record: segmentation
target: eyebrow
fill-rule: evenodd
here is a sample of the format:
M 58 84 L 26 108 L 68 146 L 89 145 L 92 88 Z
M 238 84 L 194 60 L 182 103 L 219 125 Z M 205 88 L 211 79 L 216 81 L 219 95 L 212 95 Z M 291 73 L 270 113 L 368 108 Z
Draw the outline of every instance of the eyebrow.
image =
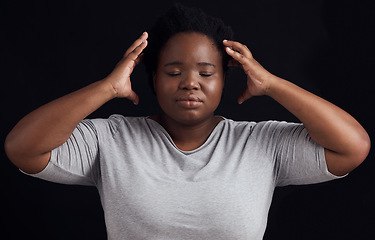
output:
M 164 67 L 176 65 L 183 65 L 183 63 L 178 61 L 173 61 L 175 62 L 171 62 L 164 65 Z M 196 65 L 203 66 L 210 66 L 215 67 L 217 66 L 213 64 L 208 62 L 200 62 Z
M 173 65 L 182 65 L 183 63 L 182 62 L 174 61 L 175 62 L 171 62 L 164 65 L 164 67 L 165 67 Z
M 216 67 L 214 64 L 207 62 L 199 62 L 198 65 L 201 66 L 209 66 Z

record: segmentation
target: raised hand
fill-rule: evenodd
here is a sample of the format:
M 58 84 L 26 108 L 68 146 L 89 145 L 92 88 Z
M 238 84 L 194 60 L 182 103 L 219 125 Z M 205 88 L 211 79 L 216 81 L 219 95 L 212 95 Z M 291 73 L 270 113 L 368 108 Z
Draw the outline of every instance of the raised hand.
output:
M 250 51 L 247 46 L 235 41 L 224 40 L 223 43 L 226 47 L 226 51 L 234 60 L 230 60 L 229 66 L 237 66 L 242 67 L 247 76 L 247 87 L 239 97 L 238 99 L 238 103 L 241 104 L 245 101 L 253 96 L 265 95 L 270 86 L 271 81 L 275 79 L 275 76 L 262 67 L 253 57 Z
M 253 96 L 265 95 L 269 96 L 282 105 L 301 121 L 312 139 L 325 149 L 325 157 L 328 169 L 333 174 L 340 176 L 348 173 L 360 164 L 368 155 L 370 148 L 370 140 L 368 134 L 363 128 L 352 116 L 333 104 L 313 94 L 284 79 L 282 79 L 272 74 L 265 69 L 255 60 L 247 47 L 237 42 L 224 40 L 223 43 L 226 47 L 226 51 L 233 59 L 230 66 L 241 66 L 247 75 L 247 89 L 238 97 L 238 102 L 241 103 Z
M 141 61 L 143 56 L 142 52 L 146 47 L 148 42 L 147 41 L 148 36 L 147 32 L 144 32 L 129 48 L 126 52 L 123 57 L 118 63 L 114 69 L 104 80 L 105 81 L 111 84 L 116 94 L 116 97 L 121 98 L 127 98 L 135 104 L 137 105 L 139 102 L 139 97 L 132 89 L 130 77 L 136 65 Z

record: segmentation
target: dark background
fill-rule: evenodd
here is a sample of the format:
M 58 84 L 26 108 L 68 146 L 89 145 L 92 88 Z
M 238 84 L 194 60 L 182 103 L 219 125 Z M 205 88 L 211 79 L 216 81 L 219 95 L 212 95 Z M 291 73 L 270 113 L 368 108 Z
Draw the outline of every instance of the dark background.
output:
M 128 1 L 2 1 L 0 5 L 1 23 L 1 39 L 6 41 L 1 44 L 1 145 L 12 127 L 25 115 L 39 106 L 100 79 L 109 74 L 124 52 L 139 35 L 150 27 L 158 15 L 165 11 L 173 1 Z M 269 71 L 325 98 L 352 114 L 368 131 L 372 140 L 374 136 L 373 112 L 374 108 L 374 38 L 372 34 L 375 28 L 374 7 L 371 1 L 343 1 L 301 0 L 287 1 L 268 0 L 262 1 L 194 1 L 184 2 L 189 6 L 199 6 L 209 14 L 221 18 L 235 30 L 235 39 L 247 45 L 257 60 Z M 326 183 L 306 186 L 293 186 L 276 189 L 270 212 L 268 225 L 264 239 L 375 239 L 374 227 L 375 203 L 373 149 L 367 160 L 346 178 Z M 10 235 L 10 239 L 105 239 L 106 235 L 102 209 L 96 189 L 91 187 L 69 186 L 46 182 L 23 175 L 7 159 L 2 148 L 1 153 L 1 236 Z M 236 103 L 236 98 L 245 85 L 245 76 L 240 70 L 233 70 L 228 74 L 223 101 L 216 113 L 236 120 L 275 120 L 298 121 L 280 105 L 267 97 L 252 98 L 239 107 Z M 130 116 L 146 116 L 158 112 L 157 103 L 147 83 L 142 63 L 132 75 L 133 87 L 140 97 L 140 105 L 136 107 L 124 99 L 112 100 L 90 116 L 105 118 L 114 113 Z

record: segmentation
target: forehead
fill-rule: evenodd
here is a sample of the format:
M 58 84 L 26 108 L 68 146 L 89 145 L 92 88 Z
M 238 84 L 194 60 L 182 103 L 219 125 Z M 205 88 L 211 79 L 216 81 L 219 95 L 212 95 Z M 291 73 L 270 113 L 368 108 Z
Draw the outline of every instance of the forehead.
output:
M 203 61 L 207 61 L 214 62 L 217 64 L 221 62 L 222 58 L 221 54 L 213 40 L 205 35 L 200 33 L 192 32 L 190 33 L 180 33 L 173 36 L 169 39 L 165 45 L 161 50 L 159 56 L 159 63 L 165 63 L 169 61 L 192 62 Z

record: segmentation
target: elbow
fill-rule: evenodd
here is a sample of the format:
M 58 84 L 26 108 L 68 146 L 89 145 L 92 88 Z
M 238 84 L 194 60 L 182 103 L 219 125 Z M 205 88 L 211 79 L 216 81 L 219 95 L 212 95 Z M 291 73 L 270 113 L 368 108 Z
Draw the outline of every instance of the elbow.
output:
M 25 148 L 21 147 L 23 144 L 18 141 L 19 140 L 14 139 L 8 135 L 4 143 L 5 152 L 9 160 L 18 168 L 24 172 L 31 174 L 37 173 L 43 170 L 47 165 L 49 161 L 50 157 L 50 152 L 43 154 L 32 156 L 34 155 L 27 154 L 28 150 Z
M 364 138 L 361 142 L 361 146 L 358 151 L 359 159 L 358 158 L 359 163 L 358 165 L 362 163 L 367 157 L 370 151 L 371 147 L 371 141 L 367 133 L 366 133 Z
M 346 144 L 345 151 L 340 152 L 326 151 L 326 159 L 328 168 L 331 173 L 337 176 L 343 176 L 348 173 L 349 173 L 359 166 L 367 157 L 369 153 L 371 146 L 370 138 L 366 132 L 360 135 L 355 135 L 358 137 L 353 137 L 350 139 L 350 143 Z
M 4 149 L 6 154 L 8 158 L 15 166 L 19 168 L 22 166 L 27 155 L 24 153 L 28 151 L 24 147 L 25 144 L 22 142 L 22 138 L 10 132 L 6 138 L 4 144 Z
M 364 132 L 360 134 L 353 145 L 351 156 L 352 162 L 354 167 L 353 169 L 359 166 L 367 157 L 370 151 L 371 147 L 371 141 L 366 131 L 364 131 Z

